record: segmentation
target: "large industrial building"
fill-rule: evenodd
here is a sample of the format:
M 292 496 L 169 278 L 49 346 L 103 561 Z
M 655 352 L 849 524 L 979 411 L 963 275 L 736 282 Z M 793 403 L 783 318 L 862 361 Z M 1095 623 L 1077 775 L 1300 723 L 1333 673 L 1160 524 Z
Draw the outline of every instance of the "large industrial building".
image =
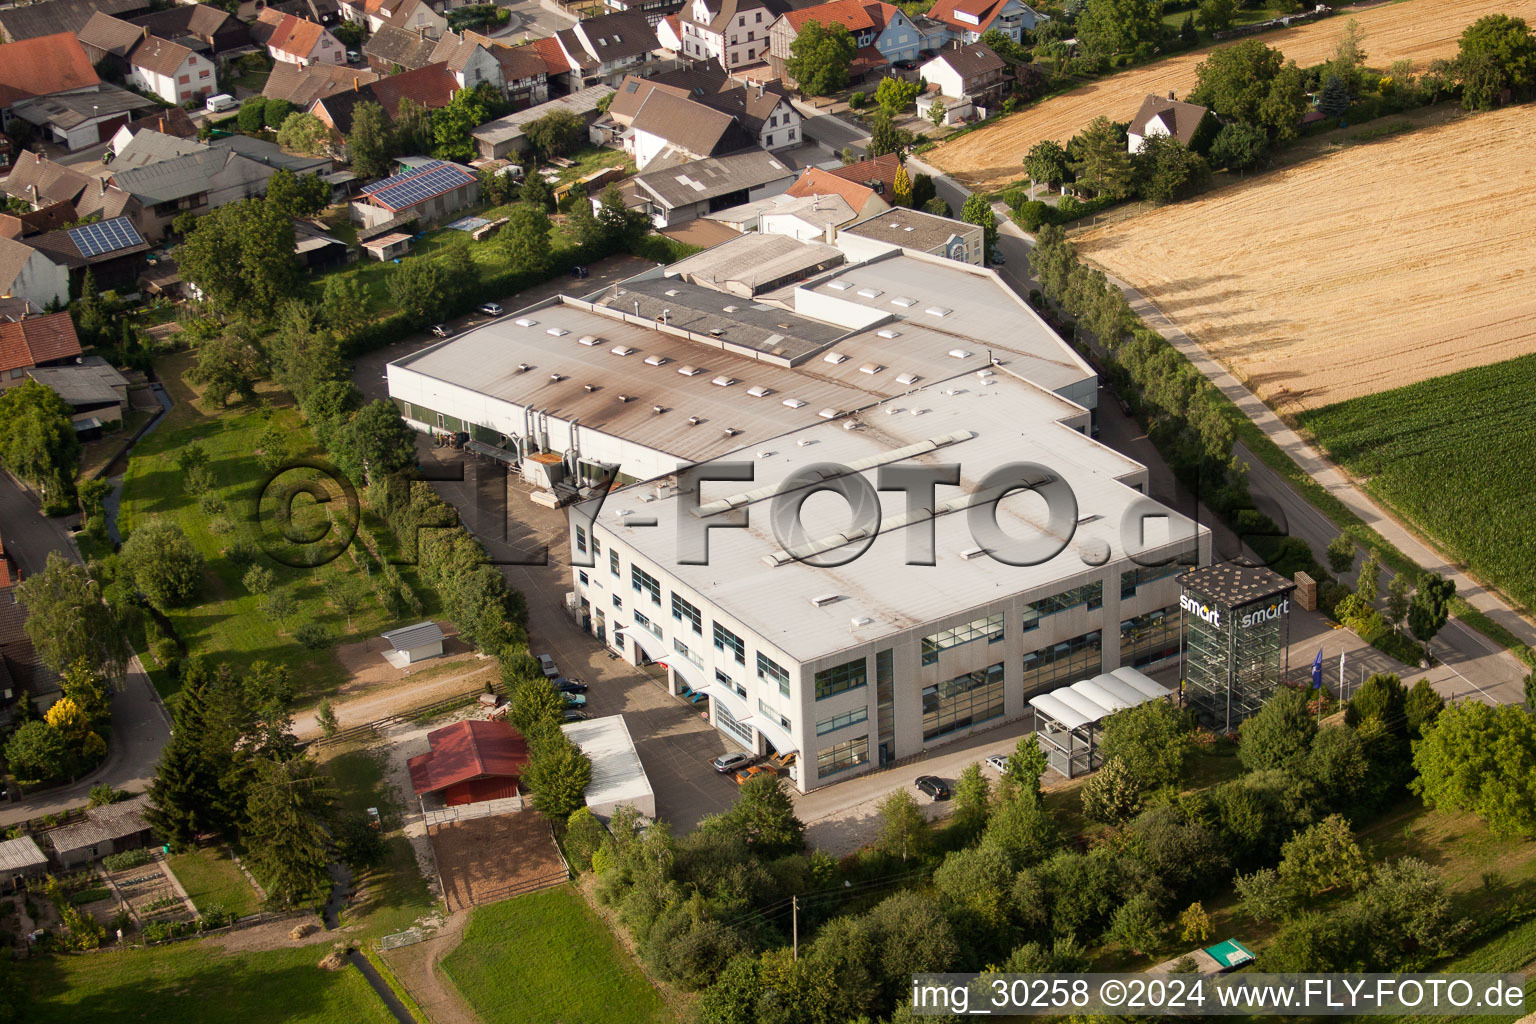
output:
M 599 508 L 587 501 L 570 509 L 573 605 L 593 634 L 634 663 L 664 663 L 674 690 L 705 695 L 711 723 L 754 752 L 798 753 L 795 782 L 806 791 L 1033 713 L 1028 698 L 1125 665 L 1153 673 L 1178 667 L 1180 572 L 1209 558 L 1209 533 L 1147 497 L 1147 469 L 1091 438 L 1098 383 L 1092 369 L 990 270 L 894 247 L 856 263 L 834 245 L 750 234 L 582 298 L 560 296 L 390 364 L 389 392 L 417 429 L 468 433 L 478 455 L 503 460 L 561 504 L 590 495 L 589 485 L 616 468 L 620 485 Z M 729 476 L 693 487 L 685 470 L 703 462 L 704 476 Z

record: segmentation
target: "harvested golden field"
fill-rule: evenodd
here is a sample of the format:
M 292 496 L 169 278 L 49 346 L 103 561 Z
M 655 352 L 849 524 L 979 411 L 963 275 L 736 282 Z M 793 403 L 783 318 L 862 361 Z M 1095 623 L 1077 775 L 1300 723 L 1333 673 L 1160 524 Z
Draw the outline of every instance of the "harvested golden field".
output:
M 1536 174 L 1531 173 L 1531 144 L 1536 108 L 1528 105 L 1475 116 L 1345 150 L 1074 237 L 1084 257 L 1140 291 L 1277 410 L 1297 412 L 1536 351 L 1536 275 L 1530 260 L 1536 232 Z
M 972 186 L 994 189 L 1023 176 L 1022 160 L 1033 144 L 1049 138 L 1063 143 L 1100 114 L 1117 121 L 1130 120 L 1147 94 L 1185 96 L 1196 85 L 1196 67 L 1210 50 L 1203 49 L 1114 75 L 1051 99 L 937 147 L 923 159 Z M 1410 0 L 1260 35 L 1260 39 L 1306 68 L 1331 58 L 1350 15 L 1358 20 L 1365 33 L 1363 48 L 1370 66 L 1384 68 L 1399 59 L 1412 60 L 1418 69 L 1437 58 L 1454 56 L 1462 29 L 1484 15 L 1498 12 L 1536 22 L 1536 0 Z

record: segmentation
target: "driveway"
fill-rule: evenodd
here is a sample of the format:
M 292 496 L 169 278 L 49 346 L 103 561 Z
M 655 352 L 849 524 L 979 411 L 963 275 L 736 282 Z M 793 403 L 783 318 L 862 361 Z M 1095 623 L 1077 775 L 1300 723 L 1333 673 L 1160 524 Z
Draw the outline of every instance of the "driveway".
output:
M 511 494 L 504 531 L 493 524 L 479 522 L 472 497 L 484 473 L 494 472 L 482 462 L 464 459 L 454 450 L 435 448 L 424 434 L 417 443 L 423 467 L 436 467 L 440 476 L 454 475 L 462 466 L 464 479 L 435 482 L 437 491 L 458 509 L 491 555 L 504 562 L 533 561 L 541 549 L 547 548 L 547 563 L 535 565 L 505 564 L 501 568 L 510 585 L 526 595 L 531 651 L 551 654 L 561 673 L 589 684 L 586 709 L 593 718 L 623 713 L 656 796 L 658 817 L 669 821 L 680 833 L 693 829 L 704 815 L 725 811 L 735 799 L 734 781 L 713 771 L 707 762 L 729 749 L 724 739 L 693 706 L 667 692 L 664 681 L 628 664 L 583 630 L 564 610 L 565 595 L 572 590 L 565 511 L 543 508 L 528 500 L 529 489 L 518 483 Z

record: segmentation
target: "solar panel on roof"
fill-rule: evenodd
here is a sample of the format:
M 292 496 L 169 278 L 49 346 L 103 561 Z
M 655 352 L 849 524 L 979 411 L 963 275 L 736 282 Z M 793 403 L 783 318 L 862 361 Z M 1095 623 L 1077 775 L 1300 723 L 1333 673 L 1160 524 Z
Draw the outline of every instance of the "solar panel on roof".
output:
M 473 177 L 454 165 L 439 162 L 397 183 L 370 193 L 377 201 L 395 209 L 407 207 L 445 193 L 472 181 Z
M 143 244 L 143 240 L 128 218 L 121 217 L 68 229 L 69 237 L 84 257 L 89 258 L 102 254 Z

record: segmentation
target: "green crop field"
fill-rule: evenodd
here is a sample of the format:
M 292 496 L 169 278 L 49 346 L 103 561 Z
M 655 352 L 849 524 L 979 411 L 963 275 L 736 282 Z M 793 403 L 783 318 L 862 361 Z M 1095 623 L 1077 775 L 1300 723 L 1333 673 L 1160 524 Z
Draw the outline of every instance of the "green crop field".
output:
M 442 962 L 442 968 L 485 1024 L 538 1024 L 557 1019 L 565 1021 L 601 1021 L 605 1024 L 649 1024 L 669 1020 L 661 998 L 599 918 L 594 914 L 572 886 L 562 885 L 475 910 L 460 946 Z
M 359 972 L 350 966 L 331 973 L 315 966 L 330 951 L 327 943 L 264 953 L 226 954 L 213 938 L 158 947 L 93 955 L 41 957 L 16 966 L 12 975 L 29 997 L 19 1018 L 33 1024 L 74 1024 L 81 1021 L 150 1022 L 157 1024 L 200 1024 L 212 1020 L 253 1024 L 393 1024 L 393 1018 Z
M 1364 481 L 1368 490 L 1474 572 L 1528 609 L 1536 608 L 1536 354 L 1442 377 L 1300 414 L 1300 423 L 1334 459 Z

